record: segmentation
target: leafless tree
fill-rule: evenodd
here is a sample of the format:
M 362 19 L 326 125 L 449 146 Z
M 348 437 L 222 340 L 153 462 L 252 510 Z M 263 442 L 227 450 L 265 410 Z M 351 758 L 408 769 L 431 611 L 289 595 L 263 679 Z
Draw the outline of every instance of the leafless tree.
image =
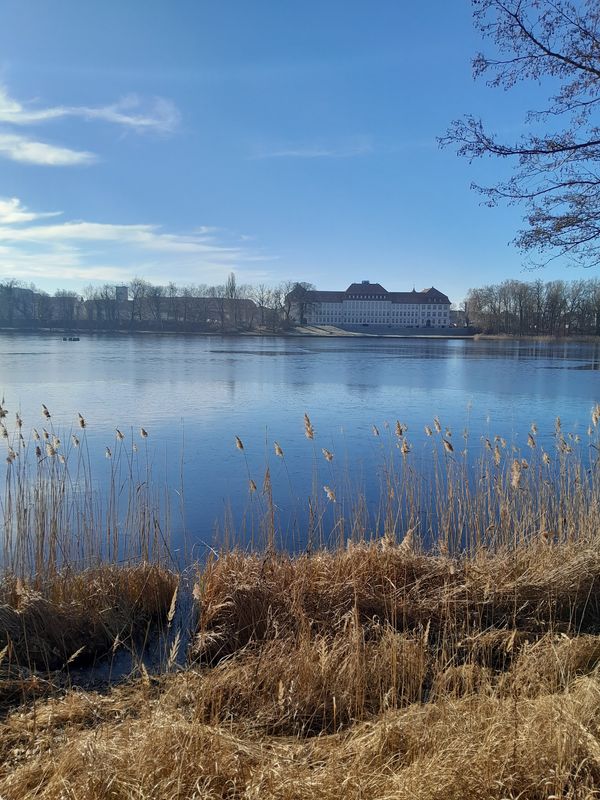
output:
M 254 287 L 250 296 L 257 305 L 261 328 L 265 326 L 265 317 L 270 289 L 266 284 L 261 283 Z
M 177 285 L 171 281 L 166 288 L 166 295 L 168 298 L 168 318 L 172 321 L 177 321 L 179 316 L 178 301 L 178 295 L 179 293 Z
M 131 299 L 131 322 L 134 322 L 136 318 L 141 322 L 145 311 L 146 299 L 150 288 L 150 284 L 142 278 L 136 277 L 129 283 L 129 291 Z
M 585 266 L 600 265 L 600 3 L 596 0 L 473 0 L 475 24 L 484 38 L 492 42 L 492 54 L 477 53 L 473 61 L 474 77 L 486 77 L 488 86 L 510 90 L 521 82 L 533 82 L 551 87 L 552 94 L 543 110 L 528 111 L 522 136 L 514 141 L 506 141 L 493 134 L 479 117 L 470 115 L 454 122 L 440 142 L 456 146 L 460 155 L 472 159 L 489 156 L 513 162 L 514 170 L 511 178 L 494 186 L 478 187 L 491 206 L 501 201 L 524 204 L 526 225 L 514 241 L 523 251 L 538 252 L 537 262 L 543 264 L 562 256 L 575 263 Z
M 23 300 L 22 294 L 26 287 L 23 283 L 15 279 L 6 279 L 0 283 L 0 318 L 4 320 L 10 325 L 14 324 L 15 315 L 16 310 L 22 318 L 27 318 L 31 312 L 28 313 Z
M 79 298 L 76 292 L 67 290 L 57 290 L 54 295 L 56 303 L 56 313 L 57 321 L 64 322 L 70 324 L 75 321 Z
M 308 293 L 316 288 L 313 284 L 307 282 L 289 281 L 281 285 L 284 298 L 284 315 L 285 321 L 289 324 L 294 306 L 297 308 L 298 320 L 301 325 L 304 324 L 307 313 L 312 304 L 309 298 L 310 296 Z
M 238 306 L 239 293 L 235 273 L 231 272 L 228 276 L 224 289 L 224 296 L 227 301 L 227 311 L 229 318 L 233 323 L 237 327 L 239 321 Z
M 146 293 L 147 303 L 149 315 L 153 322 L 158 323 L 162 323 L 162 316 L 163 300 L 166 294 L 165 288 L 159 285 L 149 284 Z
M 487 332 L 520 335 L 562 335 L 577 334 L 600 335 L 600 279 L 571 281 L 529 282 L 509 280 L 499 284 L 485 286 L 470 290 L 465 302 L 469 312 L 470 321 Z

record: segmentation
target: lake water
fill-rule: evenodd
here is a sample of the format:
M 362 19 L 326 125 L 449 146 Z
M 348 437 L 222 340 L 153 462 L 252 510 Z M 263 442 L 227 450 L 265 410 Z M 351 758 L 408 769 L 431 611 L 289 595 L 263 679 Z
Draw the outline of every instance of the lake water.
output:
M 214 541 L 216 524 L 229 515 L 233 529 L 241 530 L 244 517 L 258 500 L 266 466 L 270 467 L 277 513 L 284 531 L 302 523 L 309 494 L 327 484 L 339 492 L 350 481 L 364 492 L 368 502 L 375 502 L 381 484 L 382 452 L 392 440 L 396 419 L 409 426 L 406 434 L 416 460 L 427 445 L 424 429 L 437 414 L 444 429 L 451 428 L 457 449 L 463 446 L 462 430 L 469 429 L 469 446 L 478 451 L 481 437 L 497 435 L 524 445 L 531 422 L 537 423 L 540 443 L 551 442 L 555 417 L 561 415 L 564 430 L 583 435 L 589 424 L 591 407 L 600 399 L 600 344 L 409 339 L 139 336 L 83 336 L 78 343 L 63 342 L 61 336 L 0 333 L 0 390 L 10 414 L 6 421 L 12 425 L 16 409 L 24 417 L 24 431 L 43 426 L 41 402 L 52 412 L 52 423 L 66 441 L 70 428 L 77 429 L 77 412 L 86 416 L 89 449 L 99 487 L 109 473 L 105 447 L 115 448 L 115 427 L 140 444 L 139 426 L 146 428 L 155 481 L 169 484 L 173 506 L 184 510 L 171 515 L 176 537 L 185 526 L 191 539 Z M 308 412 L 316 433 L 313 443 L 305 438 L 303 415 Z M 286 456 L 278 459 L 272 447 L 277 440 Z M 331 464 L 322 457 L 321 447 L 335 454 Z M 256 495 L 247 492 L 250 478 L 259 486 Z M 235 435 L 243 439 L 244 451 L 236 449 Z M 373 435 L 374 424 L 382 436 Z

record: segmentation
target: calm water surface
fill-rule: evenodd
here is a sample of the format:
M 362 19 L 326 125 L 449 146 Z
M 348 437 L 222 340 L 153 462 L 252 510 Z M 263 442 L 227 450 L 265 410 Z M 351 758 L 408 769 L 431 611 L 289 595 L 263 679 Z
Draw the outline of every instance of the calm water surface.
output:
M 462 446 L 462 431 L 468 426 L 472 450 L 480 450 L 480 437 L 498 434 L 523 445 L 531 422 L 537 423 L 541 442 L 550 441 L 556 415 L 560 415 L 565 430 L 585 435 L 593 403 L 600 400 L 600 346 L 596 344 L 389 339 L 335 339 L 155 336 L 84 336 L 79 343 L 63 342 L 59 335 L 0 334 L 0 390 L 11 413 L 20 409 L 27 429 L 44 424 L 40 412 L 42 401 L 52 410 L 52 423 L 64 433 L 76 425 L 77 411 L 88 419 L 88 441 L 100 485 L 110 468 L 104 458 L 105 446 L 114 447 L 116 426 L 139 442 L 139 427 L 147 428 L 156 481 L 168 479 L 177 507 L 183 480 L 185 519 L 174 519 L 174 527 L 206 540 L 214 537 L 215 525 L 229 510 L 237 527 L 249 507 L 248 480 L 251 476 L 260 487 L 267 462 L 271 470 L 279 516 L 285 526 L 311 492 L 317 463 L 319 484 L 333 484 L 349 474 L 373 502 L 380 486 L 382 450 L 387 440 L 385 423 L 406 422 L 415 459 L 426 447 L 424 428 L 437 415 Z M 315 446 L 304 437 L 303 413 L 309 413 L 316 432 Z M 272 442 L 279 442 L 285 453 L 285 461 L 275 458 Z M 321 456 L 322 446 L 336 453 L 331 466 Z M 245 442 L 244 454 L 235 448 L 235 434 Z M 379 427 L 382 437 L 373 436 L 372 425 Z

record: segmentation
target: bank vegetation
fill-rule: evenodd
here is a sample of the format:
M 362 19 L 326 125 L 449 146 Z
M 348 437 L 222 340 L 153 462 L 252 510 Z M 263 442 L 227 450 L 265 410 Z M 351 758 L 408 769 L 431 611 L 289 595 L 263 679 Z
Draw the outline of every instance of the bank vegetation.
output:
M 594 279 L 566 281 L 560 280 L 544 282 L 540 279 L 531 282 L 511 280 L 470 290 L 462 307 L 466 322 L 487 334 L 523 336 L 545 336 L 554 337 L 577 336 L 600 336 L 600 279 Z
M 162 510 L 151 492 L 137 489 L 147 469 L 148 432 L 117 439 L 108 456 L 117 491 L 100 500 L 89 483 L 86 421 L 79 416 L 70 442 L 45 419 L 46 432 L 24 436 L 22 421 L 6 432 L 7 472 L 2 504 L 4 572 L 0 593 L 0 796 L 12 800 L 24 798 L 354 798 L 594 798 L 600 791 L 600 519 L 599 406 L 586 433 L 565 431 L 559 419 L 551 433 L 531 427 L 520 444 L 496 436 L 482 439 L 478 463 L 468 462 L 459 439 L 436 418 L 422 433 L 432 460 L 429 481 L 415 462 L 416 437 L 400 420 L 372 434 L 382 445 L 382 490 L 378 511 L 369 514 L 360 495 L 345 496 L 349 482 L 336 469 L 336 454 L 320 446 L 310 418 L 304 420 L 309 457 L 314 460 L 318 492 L 311 499 L 313 532 L 294 554 L 278 548 L 277 505 L 267 464 L 262 480 L 250 473 L 247 490 L 260 497 L 261 545 L 213 546 L 199 564 L 177 565 L 171 553 Z M 116 669 L 124 650 L 132 655 L 127 675 Z M 122 494 L 121 471 L 133 479 L 134 492 Z M 241 460 L 248 454 L 242 438 L 231 438 Z M 272 457 L 286 459 L 283 443 L 275 442 Z

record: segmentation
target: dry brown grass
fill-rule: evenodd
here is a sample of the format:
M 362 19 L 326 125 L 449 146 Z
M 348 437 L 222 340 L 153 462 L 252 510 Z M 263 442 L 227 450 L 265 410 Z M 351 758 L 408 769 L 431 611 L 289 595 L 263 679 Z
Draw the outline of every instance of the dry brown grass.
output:
M 414 553 L 399 546 L 373 544 L 297 557 L 225 554 L 199 572 L 196 596 L 201 611 L 193 663 L 180 672 L 132 680 L 105 693 L 75 690 L 11 711 L 0 726 L 0 796 L 8 800 L 45 799 L 166 798 L 420 798 L 424 799 L 594 798 L 600 791 L 600 636 L 596 632 L 600 568 L 597 541 L 550 546 L 538 544 L 512 552 L 481 553 L 461 558 Z
M 600 798 L 600 464 L 597 459 L 599 412 L 594 409 L 586 453 L 577 436 L 562 432 L 557 420 L 551 455 L 540 447 L 532 424 L 526 457 L 498 437 L 486 441 L 477 472 L 469 471 L 459 441 L 436 418 L 427 430 L 434 459 L 433 483 L 419 483 L 401 423 L 388 436 L 401 468 L 388 459 L 377 520 L 364 515 L 364 498 L 354 498 L 345 520 L 343 481 L 332 453 L 324 449 L 328 484 L 316 479 L 306 554 L 276 553 L 277 513 L 268 464 L 259 502 L 266 552 L 222 551 L 197 568 L 193 634 L 185 668 L 172 655 L 186 640 L 184 618 L 174 615 L 178 576 L 158 566 L 105 566 L 79 571 L 65 565 L 116 562 L 124 551 L 139 558 L 170 553 L 148 493 L 140 498 L 131 486 L 121 508 L 115 497 L 99 516 L 86 494 L 71 495 L 62 462 L 43 460 L 34 472 L 38 494 L 30 494 L 27 468 L 12 463 L 3 509 L 6 570 L 30 578 L 6 578 L 0 588 L 0 800 L 174 800 L 178 798 L 333 798 L 523 800 Z M 67 676 L 74 660 L 99 660 L 124 642 L 147 638 L 162 627 L 163 667 L 150 675 L 141 660 L 131 678 L 101 690 L 73 688 L 55 675 Z M 120 451 L 126 476 L 135 474 L 118 438 L 111 462 Z M 317 541 L 341 542 L 331 550 L 313 550 Z M 310 440 L 317 436 L 307 415 L 304 430 Z M 190 598 L 181 581 L 182 609 Z M 248 472 L 249 487 L 258 494 L 257 484 Z
M 574 681 L 567 692 L 515 698 L 476 694 L 385 712 L 372 722 L 360 722 L 345 732 L 306 739 L 265 735 L 246 719 L 211 725 L 198 716 L 195 697 L 203 677 L 186 673 L 166 678 L 158 689 L 139 683 L 124 691 L 116 690 L 107 697 L 76 693 L 39 705 L 35 711 L 12 715 L 0 728 L 3 765 L 0 769 L 0 790 L 5 798 L 147 798 L 246 797 L 293 798 L 482 798 L 587 798 L 596 797 L 600 773 L 599 731 L 600 693 L 597 679 L 588 677 Z
M 147 637 L 151 627 L 166 617 L 178 580 L 175 574 L 155 565 L 142 564 L 128 567 L 104 566 L 79 572 L 67 569 L 50 577 L 28 582 L 7 575 L 0 584 L 0 703 L 14 702 L 24 695 L 41 694 L 52 687 L 52 673 L 69 665 L 94 662 L 118 647 Z
M 600 554 L 594 541 L 551 546 L 540 543 L 490 553 L 484 550 L 463 558 L 416 553 L 402 546 L 383 546 L 385 542 L 351 546 L 345 550 L 292 557 L 285 555 L 262 557 L 234 551 L 205 566 L 196 589 L 202 609 L 195 655 L 210 663 L 238 650 L 249 642 L 300 635 L 304 630 L 316 634 L 334 634 L 356 617 L 360 625 L 413 632 L 426 625 L 430 641 L 452 631 L 465 638 L 472 632 L 517 629 L 536 637 L 549 631 L 568 633 L 596 630 L 600 621 Z

